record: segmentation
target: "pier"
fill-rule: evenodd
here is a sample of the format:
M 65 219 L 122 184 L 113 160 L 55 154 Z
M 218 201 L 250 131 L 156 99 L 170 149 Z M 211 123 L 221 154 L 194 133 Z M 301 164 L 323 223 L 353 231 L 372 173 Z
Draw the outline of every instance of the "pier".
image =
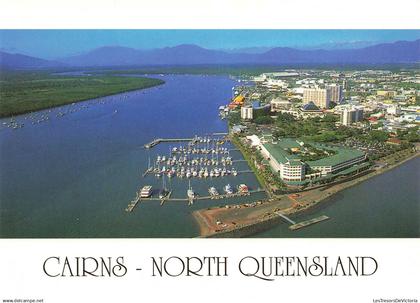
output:
M 231 198 L 235 197 L 248 196 L 254 193 L 264 192 L 264 190 L 260 189 L 256 190 L 252 190 L 247 193 L 234 193 L 229 195 L 225 194 L 221 194 L 216 196 L 196 196 L 193 201 L 200 200 L 211 200 L 220 199 Z M 165 202 L 187 202 L 190 200 L 186 197 L 184 198 L 165 198 Z M 144 202 L 147 201 L 161 201 L 161 199 L 155 197 L 152 197 L 148 198 L 144 198 L 140 199 Z
M 188 197 L 182 198 L 171 198 L 172 191 L 171 190 L 165 198 L 161 199 L 157 197 L 141 198 L 138 192 L 136 198 L 132 201 L 130 203 L 126 209 L 127 212 L 132 212 L 139 202 L 160 202 L 161 207 L 168 202 L 190 202 L 190 199 Z M 246 193 L 239 193 L 239 192 L 228 195 L 227 194 L 223 194 L 215 196 L 196 196 L 192 201 L 209 200 L 213 200 L 229 198 L 246 196 L 250 196 L 252 194 L 262 192 L 266 192 L 262 189 L 256 189 L 258 190 L 253 190 Z
M 329 217 L 325 215 L 297 223 L 285 215 L 280 212 L 275 212 L 275 214 L 276 214 L 285 220 L 289 223 L 293 224 L 289 226 L 289 229 L 293 231 L 296 230 L 324 221 L 329 219 Z
M 135 199 L 134 199 L 130 202 L 125 210 L 127 212 L 132 212 L 139 202 L 141 201 L 140 193 L 139 191 L 136 195 Z
M 169 191 L 168 195 L 165 197 L 161 199 L 160 200 L 160 205 L 163 206 L 166 201 L 169 200 L 172 193 L 172 191 Z
M 190 142 L 196 139 L 194 138 L 169 138 L 165 139 L 161 138 L 158 138 L 144 145 L 145 149 L 149 149 L 155 146 L 160 143 L 167 142 Z
M 300 229 L 304 227 L 324 221 L 330 219 L 328 216 L 324 215 L 308 220 L 289 226 L 289 229 L 293 231 L 294 230 Z
M 199 140 L 203 138 L 197 136 L 193 138 L 157 138 L 148 143 L 144 144 L 144 148 L 149 149 L 161 143 L 169 143 L 174 142 L 172 143 L 179 142 L 199 142 Z M 213 136 L 225 136 L 229 134 L 225 133 L 214 133 L 210 135 Z M 215 141 L 219 140 L 223 140 L 220 138 L 216 139 L 216 138 L 211 139 Z M 230 139 L 224 138 L 222 139 L 226 141 Z
M 288 222 L 292 224 L 292 226 L 297 224 L 296 223 L 296 222 L 292 220 L 285 215 L 279 212 L 275 212 L 275 214 L 276 214 Z

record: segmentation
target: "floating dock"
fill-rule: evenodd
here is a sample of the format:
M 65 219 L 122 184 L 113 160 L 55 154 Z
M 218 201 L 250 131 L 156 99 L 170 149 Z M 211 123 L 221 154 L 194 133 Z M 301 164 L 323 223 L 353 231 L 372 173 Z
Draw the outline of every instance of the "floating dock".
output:
M 190 142 L 196 139 L 194 138 L 170 138 L 166 139 L 160 138 L 158 138 L 144 145 L 145 148 L 149 149 L 155 146 L 160 143 L 165 142 Z
M 150 142 L 145 144 L 144 147 L 144 148 L 149 149 L 155 146 L 160 143 L 180 142 L 191 142 L 196 141 L 200 139 L 200 137 L 196 137 L 192 138 L 157 138 Z M 210 135 L 217 136 L 224 136 L 228 134 L 226 133 L 214 133 Z M 227 138 L 223 138 L 224 142 L 225 141 L 229 140 Z M 212 140 L 219 140 L 221 139 L 217 139 L 213 138 Z
M 127 211 L 125 212 L 132 212 L 139 202 L 141 201 L 140 192 L 138 192 L 134 200 L 132 200 L 125 210 Z
M 126 212 L 132 212 L 139 202 L 158 201 L 162 207 L 166 202 L 188 202 L 191 200 L 187 198 L 189 197 L 183 198 L 171 198 L 172 192 L 171 190 L 166 198 L 161 199 L 157 197 L 143 198 L 140 197 L 139 192 L 136 197 L 133 201 L 132 200 L 126 209 L 125 208 Z M 265 191 L 261 189 L 250 191 L 247 193 L 234 193 L 229 195 L 223 194 L 215 196 L 196 196 L 192 201 L 205 200 L 214 200 L 228 198 L 245 196 L 249 196 L 254 193 L 265 192 Z
M 235 197 L 248 196 L 254 193 L 265 192 L 262 188 L 258 190 L 254 190 L 250 191 L 247 193 L 234 193 L 229 195 L 225 194 L 221 194 L 216 196 L 196 196 L 193 201 L 200 200 L 211 200 L 229 198 Z M 188 202 L 189 200 L 187 197 L 183 198 L 169 198 L 169 197 L 164 199 L 166 204 L 166 202 Z M 141 200 L 142 202 L 151 201 L 161 201 L 161 199 L 155 197 L 152 197 L 148 198 L 142 198 Z
M 290 226 L 289 227 L 290 230 L 297 230 L 314 224 L 330 219 L 328 216 L 324 215 L 308 220 L 298 223 L 294 224 Z

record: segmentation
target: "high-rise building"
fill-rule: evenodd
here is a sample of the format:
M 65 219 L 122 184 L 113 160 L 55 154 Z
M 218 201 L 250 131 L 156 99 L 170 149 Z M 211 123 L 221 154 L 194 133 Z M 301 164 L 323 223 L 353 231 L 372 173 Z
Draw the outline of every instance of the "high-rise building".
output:
M 320 108 L 329 108 L 331 97 L 331 92 L 329 89 L 313 88 L 305 88 L 303 91 L 303 103 L 306 104 L 310 102 L 312 102 L 317 106 Z
M 329 91 L 330 89 L 330 101 L 338 104 L 342 101 L 343 97 L 343 90 L 341 85 L 334 84 L 326 86 Z
M 245 120 L 252 120 L 253 118 L 253 108 L 250 106 L 245 106 L 241 108 L 241 118 Z

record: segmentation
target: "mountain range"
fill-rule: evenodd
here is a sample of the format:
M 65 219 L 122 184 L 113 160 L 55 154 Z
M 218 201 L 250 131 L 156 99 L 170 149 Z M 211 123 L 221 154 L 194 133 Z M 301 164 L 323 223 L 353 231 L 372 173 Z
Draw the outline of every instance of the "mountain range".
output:
M 274 65 L 291 64 L 380 64 L 407 63 L 420 63 L 420 39 L 413 41 L 400 41 L 392 43 L 386 43 L 355 49 L 341 49 L 327 50 L 321 49 L 307 50 L 285 47 L 276 47 L 259 53 L 239 52 L 231 52 L 207 49 L 194 45 L 187 44 L 150 50 L 143 50 L 118 46 L 107 46 L 98 48 L 82 54 L 62 58 L 52 61 L 19 54 L 12 54 L 0 51 L 0 67 L 8 69 L 37 68 L 60 67 L 102 67 L 160 65 L 185 65 L 208 64 L 270 64 Z

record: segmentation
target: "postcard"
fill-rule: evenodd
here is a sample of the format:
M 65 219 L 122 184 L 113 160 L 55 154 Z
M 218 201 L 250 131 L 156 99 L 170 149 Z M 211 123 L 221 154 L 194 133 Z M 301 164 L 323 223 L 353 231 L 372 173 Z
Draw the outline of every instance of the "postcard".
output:
M 50 28 L 4 28 L 0 30 L 0 223 L 2 281 L 9 287 L 0 291 L 1 302 L 114 302 L 135 300 L 134 288 L 144 289 L 144 300 L 170 300 L 179 289 L 189 294 L 182 301 L 236 300 L 230 289 L 244 288 L 237 297 L 241 301 L 258 300 L 258 292 L 265 301 L 289 289 L 299 293 L 300 285 L 312 291 L 336 285 L 335 291 L 328 294 L 285 294 L 286 301 L 312 302 L 418 302 L 420 297 L 413 284 L 418 273 L 420 132 L 420 29 L 344 29 L 226 28 L 73 28 L 60 29 L 59 24 Z M 96 298 L 75 293 L 64 296 L 58 289 L 101 290 Z M 407 282 L 396 291 L 382 290 L 380 285 L 391 285 L 397 275 Z M 222 291 L 200 299 L 206 288 L 216 288 Z M 19 279 L 33 285 L 25 289 L 19 287 Z M 347 297 L 342 291 L 347 286 L 355 291 Z M 125 294 L 111 294 L 111 288 L 119 289 Z M 398 244 L 406 251 L 398 252 Z M 392 260 L 392 252 L 400 261 Z

